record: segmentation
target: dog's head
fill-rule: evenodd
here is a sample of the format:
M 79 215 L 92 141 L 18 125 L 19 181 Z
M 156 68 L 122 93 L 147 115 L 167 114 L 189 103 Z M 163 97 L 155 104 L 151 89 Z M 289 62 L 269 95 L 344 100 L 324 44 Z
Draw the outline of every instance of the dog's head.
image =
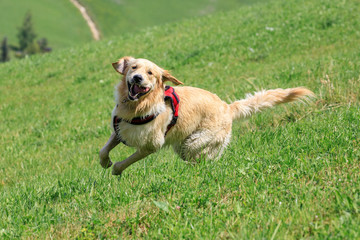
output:
M 177 85 L 184 84 L 178 80 L 174 77 L 167 71 L 159 67 L 155 64 L 148 60 L 144 59 L 136 59 L 132 57 L 123 57 L 116 62 L 112 64 L 115 70 L 120 74 L 124 75 L 124 80 L 126 84 L 128 92 L 128 99 L 132 101 L 136 101 L 147 96 L 152 92 L 154 92 L 164 88 L 164 82 L 169 81 Z

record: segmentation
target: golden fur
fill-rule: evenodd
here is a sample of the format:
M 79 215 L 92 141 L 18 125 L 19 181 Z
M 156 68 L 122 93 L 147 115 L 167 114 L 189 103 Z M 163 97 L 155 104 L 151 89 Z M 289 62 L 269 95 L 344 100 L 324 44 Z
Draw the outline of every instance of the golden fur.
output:
M 115 90 L 116 105 L 112 113 L 112 117 L 117 116 L 128 121 L 135 117 L 143 117 L 147 115 L 160 114 L 154 120 L 143 125 L 133 125 L 123 120 L 119 125 L 117 131 L 126 144 L 136 148 L 136 152 L 125 160 L 115 163 L 112 174 L 118 175 L 130 165 L 169 144 L 180 157 L 187 161 L 196 160 L 203 156 L 210 159 L 219 158 L 230 141 L 232 124 L 233 120 L 241 119 L 264 109 L 283 103 L 294 101 L 304 97 L 314 95 L 311 91 L 302 87 L 286 89 L 278 89 L 258 92 L 253 95 L 249 95 L 244 99 L 228 104 L 223 101 L 217 96 L 205 90 L 192 87 L 173 87 L 180 98 L 178 121 L 165 136 L 166 129 L 172 118 L 172 109 L 168 102 L 164 102 L 164 92 L 165 82 L 170 81 L 176 85 L 183 84 L 165 70 L 145 59 L 137 59 L 130 57 L 124 57 L 112 65 L 123 77 Z M 121 142 L 114 131 L 100 153 L 100 164 L 105 168 L 111 167 L 112 163 L 109 157 L 109 152 Z M 135 83 L 135 75 L 141 77 L 141 83 Z

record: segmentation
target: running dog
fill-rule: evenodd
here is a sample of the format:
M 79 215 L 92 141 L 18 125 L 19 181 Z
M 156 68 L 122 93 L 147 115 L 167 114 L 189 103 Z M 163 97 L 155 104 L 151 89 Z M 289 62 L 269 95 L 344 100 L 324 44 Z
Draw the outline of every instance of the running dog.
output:
M 147 59 L 136 59 L 132 57 L 124 57 L 112 64 L 114 69 L 124 77 L 116 87 L 115 92 L 116 105 L 112 113 L 112 126 L 113 132 L 105 145 L 100 151 L 100 165 L 106 169 L 113 165 L 109 156 L 110 151 L 120 143 L 136 148 L 136 152 L 126 159 L 120 162 L 116 162 L 113 167 L 112 174 L 119 175 L 129 166 L 165 146 L 172 146 L 175 152 L 183 159 L 187 161 L 195 161 L 203 156 L 209 159 L 216 159 L 220 157 L 230 140 L 233 121 L 242 119 L 262 110 L 283 103 L 291 102 L 314 94 L 309 90 L 302 87 L 262 91 L 247 95 L 245 99 L 240 100 L 227 104 L 214 94 L 202 89 L 191 87 L 172 87 L 164 85 L 168 82 L 178 85 L 184 84 L 168 72 Z

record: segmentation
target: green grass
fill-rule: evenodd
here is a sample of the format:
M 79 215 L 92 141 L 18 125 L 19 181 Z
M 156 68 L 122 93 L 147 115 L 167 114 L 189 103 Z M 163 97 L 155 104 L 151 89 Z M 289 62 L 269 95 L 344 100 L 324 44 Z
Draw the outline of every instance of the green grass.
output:
M 360 58 L 359 39 L 360 3 L 356 1 L 339 2 L 331 0 L 306 1 L 277 1 L 272 4 L 256 5 L 233 11 L 148 29 L 105 41 L 0 65 L 0 157 L 0 238 L 83 238 L 156 238 L 216 239 L 220 238 L 291 239 L 358 239 L 360 235 L 360 130 Z M 113 105 L 113 87 L 120 78 L 109 63 L 124 55 L 147 58 L 172 71 L 173 75 L 186 84 L 207 89 L 229 102 L 243 97 L 245 93 L 265 88 L 305 86 L 313 90 L 318 97 L 312 104 L 289 104 L 264 112 L 244 121 L 234 124 L 232 142 L 220 161 L 203 161 L 195 166 L 187 165 L 169 149 L 164 149 L 133 165 L 124 172 L 122 178 L 113 177 L 99 166 L 98 152 L 110 134 L 110 115 Z M 134 150 L 120 145 L 110 155 L 117 162 L 129 156 Z
M 156 0 L 152 1 L 134 0 L 80 0 L 88 9 L 93 18 L 96 22 L 101 31 L 103 36 L 107 37 L 112 36 L 117 36 L 127 32 L 133 32 L 140 29 L 151 26 L 172 22 L 187 18 L 204 15 L 220 11 L 227 11 L 244 5 L 264 1 L 262 0 L 224 0 L 220 1 L 206 0 L 200 0 L 194 1 L 188 0 L 178 1 Z
M 91 41 L 92 37 L 89 29 L 85 21 L 82 17 L 80 13 L 68 0 L 64 1 L 50 0 L 38 0 L 34 1 L 24 0 L 1 0 L 0 5 L 1 10 L 0 19 L 0 40 L 4 37 L 8 37 L 8 43 L 14 45 L 18 45 L 18 41 L 16 35 L 18 32 L 18 28 L 22 25 L 26 12 L 29 11 L 32 13 L 33 23 L 34 29 L 38 36 L 38 38 L 47 38 L 50 46 L 55 49 L 77 45 Z

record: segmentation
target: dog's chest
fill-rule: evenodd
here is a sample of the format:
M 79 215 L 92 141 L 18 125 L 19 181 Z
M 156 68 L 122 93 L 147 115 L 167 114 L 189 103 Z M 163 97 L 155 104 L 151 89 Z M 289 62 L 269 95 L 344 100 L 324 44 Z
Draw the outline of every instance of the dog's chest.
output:
M 115 125 L 115 131 L 118 138 L 122 140 L 123 143 L 131 147 L 141 148 L 158 149 L 162 145 L 164 140 L 162 135 L 159 130 L 155 121 L 150 122 L 143 125 L 134 125 L 124 121 L 122 121 Z

